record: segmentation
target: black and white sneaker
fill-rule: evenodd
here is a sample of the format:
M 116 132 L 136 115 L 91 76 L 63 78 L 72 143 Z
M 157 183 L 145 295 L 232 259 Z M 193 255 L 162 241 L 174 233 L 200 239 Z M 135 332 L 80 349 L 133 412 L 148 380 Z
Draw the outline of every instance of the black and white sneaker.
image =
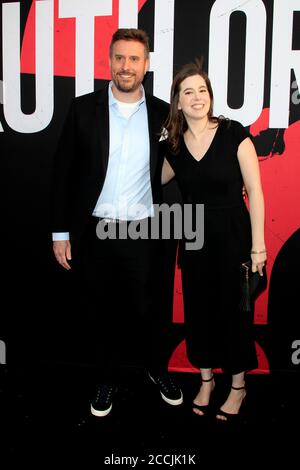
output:
M 179 387 L 178 387 L 167 373 L 159 376 L 154 376 L 148 373 L 151 380 L 158 386 L 162 399 L 167 403 L 171 405 L 175 406 L 179 405 L 183 403 L 183 396 L 182 392 Z
M 94 398 L 91 403 L 91 413 L 95 416 L 99 417 L 103 417 L 109 414 L 112 408 L 112 399 L 116 389 L 114 386 L 110 385 L 102 384 L 104 385 L 100 385 Z

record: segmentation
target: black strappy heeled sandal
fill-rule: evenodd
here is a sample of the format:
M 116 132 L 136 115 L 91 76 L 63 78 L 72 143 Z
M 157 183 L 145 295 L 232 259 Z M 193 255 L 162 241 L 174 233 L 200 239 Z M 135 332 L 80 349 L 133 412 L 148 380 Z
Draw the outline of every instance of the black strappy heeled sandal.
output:
M 202 417 L 207 415 L 209 410 L 210 406 L 209 404 L 205 405 L 201 405 L 197 404 L 193 401 L 192 407 L 193 406 L 193 411 L 195 415 Z M 213 373 L 212 376 L 208 379 L 202 379 L 202 382 L 210 382 L 215 379 Z M 202 414 L 196 413 L 194 410 L 198 410 L 202 412 Z
M 231 422 L 235 421 L 239 418 L 241 409 L 245 402 L 246 394 L 246 392 L 242 400 L 238 413 L 234 413 L 236 414 L 226 412 L 220 409 L 218 411 L 216 418 L 219 422 Z M 246 390 L 246 386 L 238 387 L 231 386 L 231 389 L 236 390 Z M 223 419 L 217 416 L 222 416 L 226 419 Z

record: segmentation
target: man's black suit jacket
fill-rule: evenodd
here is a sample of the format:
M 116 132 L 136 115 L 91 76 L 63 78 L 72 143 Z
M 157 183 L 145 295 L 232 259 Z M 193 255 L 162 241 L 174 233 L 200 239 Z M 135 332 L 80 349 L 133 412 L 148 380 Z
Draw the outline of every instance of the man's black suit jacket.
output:
M 107 170 L 109 154 L 109 125 L 108 86 L 103 89 L 74 99 L 69 110 L 58 145 L 55 161 L 52 207 L 52 232 L 69 232 L 73 251 L 82 238 L 103 186 Z M 158 144 L 163 123 L 167 116 L 169 108 L 168 104 L 153 96 L 146 94 L 146 101 L 148 117 L 150 152 L 150 173 L 153 201 L 156 205 L 162 201 L 161 176 L 163 159 L 158 150 Z

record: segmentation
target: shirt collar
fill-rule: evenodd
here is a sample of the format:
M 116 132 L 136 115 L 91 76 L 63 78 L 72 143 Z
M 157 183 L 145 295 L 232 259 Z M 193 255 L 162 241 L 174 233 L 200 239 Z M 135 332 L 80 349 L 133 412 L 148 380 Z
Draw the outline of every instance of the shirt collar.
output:
M 110 106 L 117 106 L 118 101 L 116 99 L 113 94 L 112 89 L 113 81 L 110 81 L 108 89 L 109 105 Z M 145 91 L 143 85 L 141 85 L 142 97 L 136 103 L 137 107 L 140 107 L 145 101 Z

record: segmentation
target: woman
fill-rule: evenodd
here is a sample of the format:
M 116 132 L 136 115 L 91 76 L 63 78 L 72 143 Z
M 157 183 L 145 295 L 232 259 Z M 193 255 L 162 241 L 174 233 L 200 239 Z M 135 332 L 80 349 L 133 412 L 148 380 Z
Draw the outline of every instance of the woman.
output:
M 266 261 L 266 251 L 264 237 L 264 205 L 257 154 L 248 133 L 240 123 L 223 118 L 213 117 L 213 93 L 209 79 L 198 63 L 184 65 L 176 75 L 172 84 L 170 110 L 164 133 L 166 139 L 160 143 L 165 156 L 162 179 L 164 184 L 176 175 L 185 204 L 204 204 L 204 247 L 200 250 L 194 251 L 182 248 L 182 280 L 187 338 L 187 353 L 191 363 L 200 368 L 202 379 L 200 389 L 193 403 L 193 411 L 200 416 L 207 413 L 211 393 L 215 386 L 212 368 L 221 367 L 232 375 L 232 383 L 228 397 L 217 413 L 217 419 L 226 421 L 238 415 L 242 403 L 246 395 L 245 382 L 245 372 L 258 366 L 252 333 L 253 321 L 251 313 L 240 312 L 238 305 L 241 297 L 240 278 L 240 265 L 251 257 L 253 270 L 263 275 L 263 267 Z M 244 202 L 242 192 L 243 185 L 245 185 L 249 200 L 249 212 Z

